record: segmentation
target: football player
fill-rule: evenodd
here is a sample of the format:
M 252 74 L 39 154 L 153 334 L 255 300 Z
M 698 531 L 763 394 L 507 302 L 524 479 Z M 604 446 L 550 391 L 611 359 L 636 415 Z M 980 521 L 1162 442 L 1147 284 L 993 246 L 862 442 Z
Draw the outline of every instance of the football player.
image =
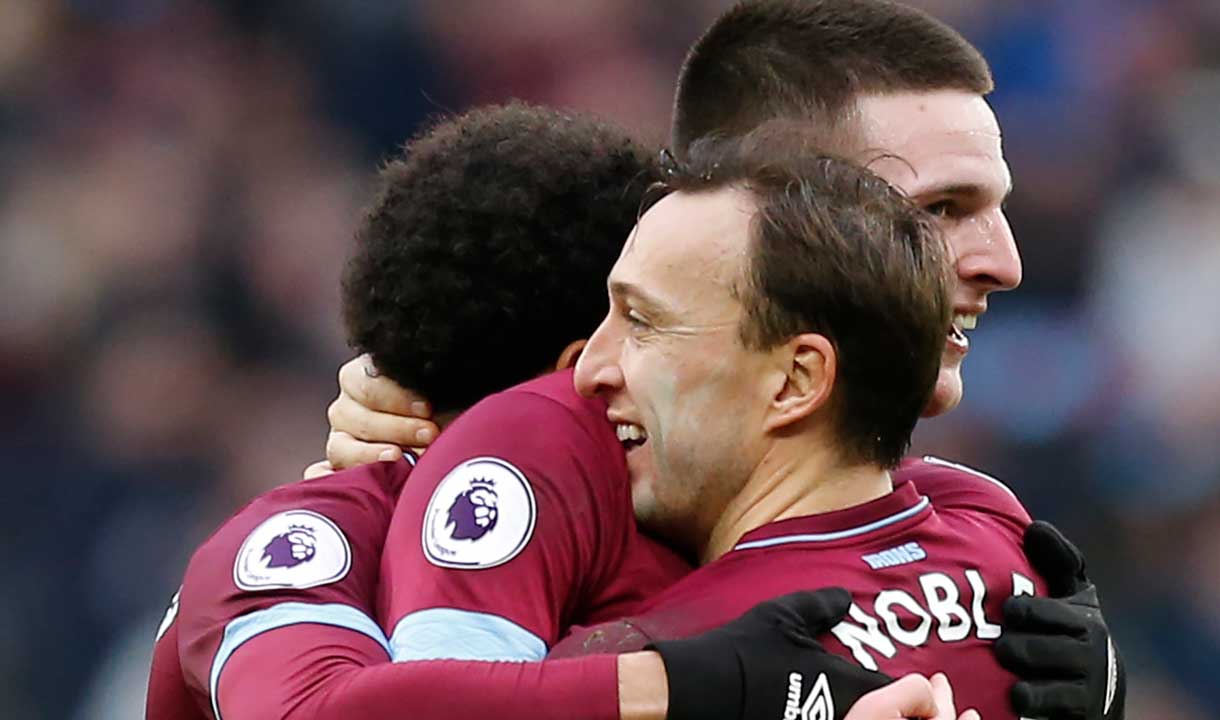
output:
M 432 665 L 391 666 L 387 662 L 387 641 L 373 618 L 379 565 L 390 513 L 415 459 L 410 456 L 272 490 L 236 513 L 193 556 L 159 634 L 150 681 L 148 718 L 332 716 L 397 717 L 404 704 L 438 708 L 445 697 L 479 698 L 489 711 L 503 708 L 495 689 L 520 680 L 523 666 L 482 664 L 465 674 L 467 689 L 440 682 L 454 669 Z M 442 412 L 572 361 L 566 342 L 583 334 L 604 309 L 599 293 L 572 293 L 557 278 L 604 272 L 632 226 L 645 188 L 657 178 L 654 156 L 614 127 L 540 108 L 512 105 L 480 110 L 440 124 L 408 145 L 406 153 L 380 171 L 381 191 L 360 226 L 360 259 L 348 274 L 349 287 L 369 291 L 368 304 L 410 302 L 410 297 L 376 295 L 385 287 L 366 283 L 361 270 L 378 268 L 400 279 L 411 278 L 411 291 L 426 294 L 467 274 L 462 262 L 493 264 L 503 280 L 469 289 L 470 302 L 505 314 L 498 342 L 486 334 L 481 349 L 497 355 L 495 362 L 475 359 L 482 372 L 463 374 L 461 384 L 433 375 L 409 376 L 432 393 Z M 652 574 L 631 573 L 604 592 L 608 602 L 628 611 L 634 599 L 659 590 L 688 568 L 670 552 L 635 534 L 605 552 L 626 572 L 643 557 Z M 569 467 L 587 468 L 591 485 L 620 490 L 602 494 L 629 522 L 631 512 L 624 485 L 601 477 L 623 463 L 612 430 L 600 421 L 569 434 L 574 442 L 611 448 Z M 508 487 L 488 488 L 465 498 L 468 538 L 493 528 L 501 534 L 522 518 L 509 517 Z M 540 694 L 558 713 L 583 693 L 590 664 L 606 668 L 601 660 L 552 665 L 548 676 L 560 693 Z M 454 368 L 443 337 L 414 336 L 410 360 L 427 374 L 430 359 Z M 572 395 L 569 379 L 561 384 L 575 411 L 599 420 L 604 406 Z M 506 295 L 543 263 L 546 271 L 535 281 L 535 295 Z M 376 331 L 396 341 L 395 311 L 377 314 Z M 428 266 L 427 255 L 439 252 L 451 260 L 450 273 Z M 546 389 L 507 398 L 545 403 Z M 403 246 L 419 256 L 394 253 L 404 234 L 415 240 Z M 548 324 L 513 320 L 547 312 Z M 459 337 L 476 326 L 448 324 Z
M 805 120 L 822 148 L 866 162 L 937 218 L 955 257 L 954 323 L 946 339 L 938 382 L 926 414 L 948 411 L 961 399 L 960 365 L 969 347 L 964 331 L 974 328 L 991 292 L 1013 288 L 1020 282 L 1020 261 L 1001 205 L 1011 186 L 995 119 L 983 98 L 993 86 L 985 61 L 960 35 L 922 13 L 879 0 L 767 1 L 743 2 L 721 17 L 691 51 L 680 75 L 672 136 L 678 157 L 700 136 L 740 134 L 773 117 Z M 1062 574 L 1050 579 L 1055 598 L 1022 599 L 1005 604 L 1008 633 L 998 647 L 1006 665 L 1038 681 L 1017 684 L 1013 698 L 1019 712 L 1034 716 L 1119 717 L 1122 711 L 1122 674 L 1090 586 L 1083 577 L 1077 555 L 1065 550 L 1067 561 L 1049 558 L 1039 567 L 1057 567 Z M 340 372 L 343 391 L 329 413 L 335 429 L 328 441 L 328 462 L 346 465 L 397 452 L 393 444 L 419 445 L 415 432 L 435 432 L 430 423 L 401 419 L 420 398 L 396 387 L 391 378 L 365 378 L 366 359 L 356 359 Z M 1071 547 L 1053 532 L 1051 546 Z M 1033 647 L 1054 647 L 1050 653 L 1031 652 Z
M 453 717 L 495 712 L 503 717 L 656 718 L 681 706 L 664 700 L 666 671 L 659 655 L 652 651 L 545 663 L 443 662 L 387 663 L 391 645 L 374 621 L 374 588 L 390 511 L 416 459 L 409 454 L 396 462 L 385 462 L 273 490 L 236 513 L 194 554 L 158 636 L 150 679 L 148 718 L 399 717 L 407 707 L 414 716 Z M 585 265 L 609 262 L 633 222 L 645 187 L 657 176 L 648 154 L 621 132 L 592 121 L 537 108 L 516 105 L 473 112 L 439 125 L 409 146 L 404 159 L 389 164 L 381 173 L 382 191 L 361 226 L 359 255 L 348 274 L 348 290 L 373 304 L 391 298 L 381 330 L 392 334 L 398 296 L 381 294 L 375 280 L 360 274 L 377 266 L 408 282 L 422 269 L 440 287 L 462 274 L 461 262 L 494 262 L 497 280 L 480 288 L 510 320 L 547 311 L 558 297 L 556 339 L 574 335 L 602 310 L 596 291 L 568 296 L 504 294 L 543 262 L 562 277 L 596 271 Z M 531 476 L 562 475 L 573 487 L 597 493 L 584 515 L 607 530 L 573 552 L 574 558 L 609 572 L 555 585 L 551 605 L 576 608 L 572 620 L 591 621 L 635 611 L 637 599 L 655 593 L 689 568 L 663 547 L 634 532 L 624 464 L 618 440 L 603 419 L 604 404 L 574 395 L 570 375 L 558 375 L 494 396 L 479 411 L 518 413 L 518 439 L 550 415 L 562 419 L 544 437 L 555 465 L 528 465 Z M 838 621 L 847 610 L 846 599 L 814 595 L 763 606 L 736 625 L 751 642 L 770 638 L 771 656 L 741 667 L 742 675 L 772 682 L 797 665 L 832 676 L 845 704 L 887 679 L 816 651 L 816 635 Z M 513 502 L 511 482 L 496 467 L 439 504 L 436 521 L 452 543 L 494 541 L 532 517 Z M 441 410 L 458 409 L 462 393 L 479 392 L 572 360 L 571 350 L 547 337 L 521 349 L 510 331 L 480 346 L 487 352 L 513 351 L 517 369 L 492 368 L 449 385 L 441 377 L 416 378 L 433 393 Z M 922 717 L 953 718 L 942 687 L 914 677 L 869 698 L 856 714 L 862 720 L 903 712 Z M 426 334 L 408 345 L 426 374 L 428 358 L 453 360 Z M 734 658 L 740 648 L 724 642 L 708 663 Z M 447 556 L 438 544 L 440 559 L 453 563 L 469 559 L 465 552 Z M 440 249 L 450 263 L 419 264 Z M 739 718 L 739 709 L 726 705 L 716 717 Z M 461 438 L 459 422 L 445 435 Z M 540 520 L 537 532 L 557 533 Z M 471 637 L 473 648 L 488 638 Z M 538 492 L 538 507 L 550 500 Z
M 653 600 L 649 610 L 570 639 L 581 652 L 639 650 L 652 641 L 672 669 L 700 656 L 700 644 L 658 642 L 708 631 L 738 617 L 756 603 L 819 583 L 847 588 L 855 598 L 848 618 L 834 627 L 828 648 L 852 657 L 864 667 L 896 674 L 938 667 L 955 683 L 957 697 L 989 718 L 1017 720 L 1006 695 L 1014 680 L 992 653 L 1003 601 L 1009 595 L 1036 594 L 1039 579 L 1021 550 L 1029 517 L 1014 496 L 998 483 L 935 462 L 912 461 L 895 473 L 940 372 L 945 332 L 951 322 L 949 254 L 930 217 L 879 178 L 846 161 L 818 157 L 805 146 L 800 129 L 763 127 L 741 141 L 694 147 L 665 181 L 671 193 L 643 215 L 607 280 L 612 306 L 578 360 L 574 382 L 583 395 L 603 397 L 626 445 L 634 505 L 640 523 L 701 560 L 701 567 Z M 831 684 L 808 675 L 791 677 L 792 706 L 841 708 Z M 670 680 L 670 698 L 720 698 L 684 684 L 682 672 Z

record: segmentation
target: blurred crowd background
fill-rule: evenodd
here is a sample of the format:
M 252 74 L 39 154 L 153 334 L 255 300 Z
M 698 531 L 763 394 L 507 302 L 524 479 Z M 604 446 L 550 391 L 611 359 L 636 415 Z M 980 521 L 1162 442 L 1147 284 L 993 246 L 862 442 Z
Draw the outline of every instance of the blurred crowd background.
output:
M 724 0 L 453 0 L 359 3 L 338 0 L 3 0 L 0 4 L 0 455 L 4 514 L 0 526 L 0 717 L 124 719 L 140 716 L 153 633 L 193 546 L 233 509 L 258 491 L 291 480 L 321 454 L 336 367 L 347 356 L 337 312 L 337 281 L 357 214 L 377 165 L 430 116 L 512 97 L 602 113 L 662 142 L 674 79 L 685 48 L 728 2 Z M 992 62 L 999 87 L 994 97 L 1017 187 L 1008 207 L 1027 267 L 1022 289 L 994 299 L 973 337 L 965 403 L 957 413 L 921 427 L 917 447 L 986 468 L 1013 484 L 1035 514 L 1058 522 L 1086 551 L 1133 675 L 1129 718 L 1212 717 L 1220 701 L 1220 306 L 1220 4 L 1213 0 L 926 0 L 917 3 L 964 31 Z

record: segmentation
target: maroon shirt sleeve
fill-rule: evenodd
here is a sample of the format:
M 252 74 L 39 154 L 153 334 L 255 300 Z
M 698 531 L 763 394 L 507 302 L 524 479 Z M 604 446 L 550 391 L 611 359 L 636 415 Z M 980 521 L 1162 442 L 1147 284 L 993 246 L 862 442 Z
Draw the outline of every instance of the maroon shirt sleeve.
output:
M 409 468 L 408 462 L 377 464 L 275 489 L 243 508 L 199 548 L 188 565 L 176 620 L 170 615 L 157 645 L 148 706 L 149 720 L 197 720 L 217 715 L 224 720 L 239 718 L 438 718 L 494 716 L 501 718 L 575 717 L 617 718 L 617 667 L 612 657 L 559 663 L 424 662 L 395 665 L 388 664 L 385 638 L 373 620 L 378 566 L 390 513 Z
M 321 623 L 345 625 L 385 641 L 372 616 L 381 551 L 394 501 L 411 468 L 409 460 L 396 463 L 377 463 L 321 478 L 283 486 L 258 497 L 222 525 L 193 555 L 184 575 L 177 618 L 173 623 L 182 679 L 199 706 L 212 710 L 215 684 L 227 671 L 227 658 L 241 645 L 277 628 L 299 623 L 315 628 Z
M 207 717 L 196 703 L 196 698 L 191 694 L 184 681 L 178 654 L 178 632 L 173 616 L 177 610 L 177 595 L 175 597 L 165 621 L 165 629 L 155 643 L 146 701 L 145 720 L 203 720 Z
M 539 659 L 570 624 L 587 615 L 619 572 L 634 523 L 621 448 L 600 404 L 578 401 L 565 375 L 543 379 L 549 383 L 564 382 L 567 395 L 531 391 L 540 380 L 488 398 L 457 419 L 421 459 L 395 509 L 382 562 L 382 625 L 390 638 L 396 659 Z M 513 636 L 505 645 L 496 645 L 500 637 Z
M 539 663 L 436 661 L 389 664 L 384 662 L 385 654 L 379 643 L 346 630 L 322 626 L 295 626 L 283 628 L 250 641 L 234 652 L 218 691 L 224 720 L 418 720 L 485 717 L 500 720 L 618 720 L 616 659 L 610 655 Z

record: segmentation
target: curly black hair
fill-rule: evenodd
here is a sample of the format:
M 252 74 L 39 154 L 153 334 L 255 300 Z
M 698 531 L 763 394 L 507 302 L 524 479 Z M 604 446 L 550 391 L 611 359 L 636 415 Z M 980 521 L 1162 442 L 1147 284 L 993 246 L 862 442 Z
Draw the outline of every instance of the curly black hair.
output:
M 438 413 L 463 409 L 485 396 L 537 375 L 553 364 L 567 343 L 590 334 L 608 310 L 604 280 L 634 225 L 646 191 L 658 178 L 654 153 L 623 131 L 599 120 L 519 103 L 477 109 L 441 122 L 406 144 L 402 156 L 387 163 L 379 174 L 379 191 L 357 229 L 355 248 L 342 282 L 343 314 L 350 346 L 369 355 L 382 374 L 427 396 Z

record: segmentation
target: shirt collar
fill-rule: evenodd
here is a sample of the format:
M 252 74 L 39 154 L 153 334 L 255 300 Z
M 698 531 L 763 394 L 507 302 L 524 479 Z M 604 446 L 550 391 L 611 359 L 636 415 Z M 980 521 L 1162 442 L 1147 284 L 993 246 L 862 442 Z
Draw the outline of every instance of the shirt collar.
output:
M 831 512 L 785 519 L 768 524 L 744 534 L 732 551 L 756 549 L 796 543 L 823 543 L 856 538 L 876 533 L 886 533 L 920 520 L 931 511 L 929 499 L 919 494 L 910 482 L 897 480 L 893 492 L 864 504 Z

